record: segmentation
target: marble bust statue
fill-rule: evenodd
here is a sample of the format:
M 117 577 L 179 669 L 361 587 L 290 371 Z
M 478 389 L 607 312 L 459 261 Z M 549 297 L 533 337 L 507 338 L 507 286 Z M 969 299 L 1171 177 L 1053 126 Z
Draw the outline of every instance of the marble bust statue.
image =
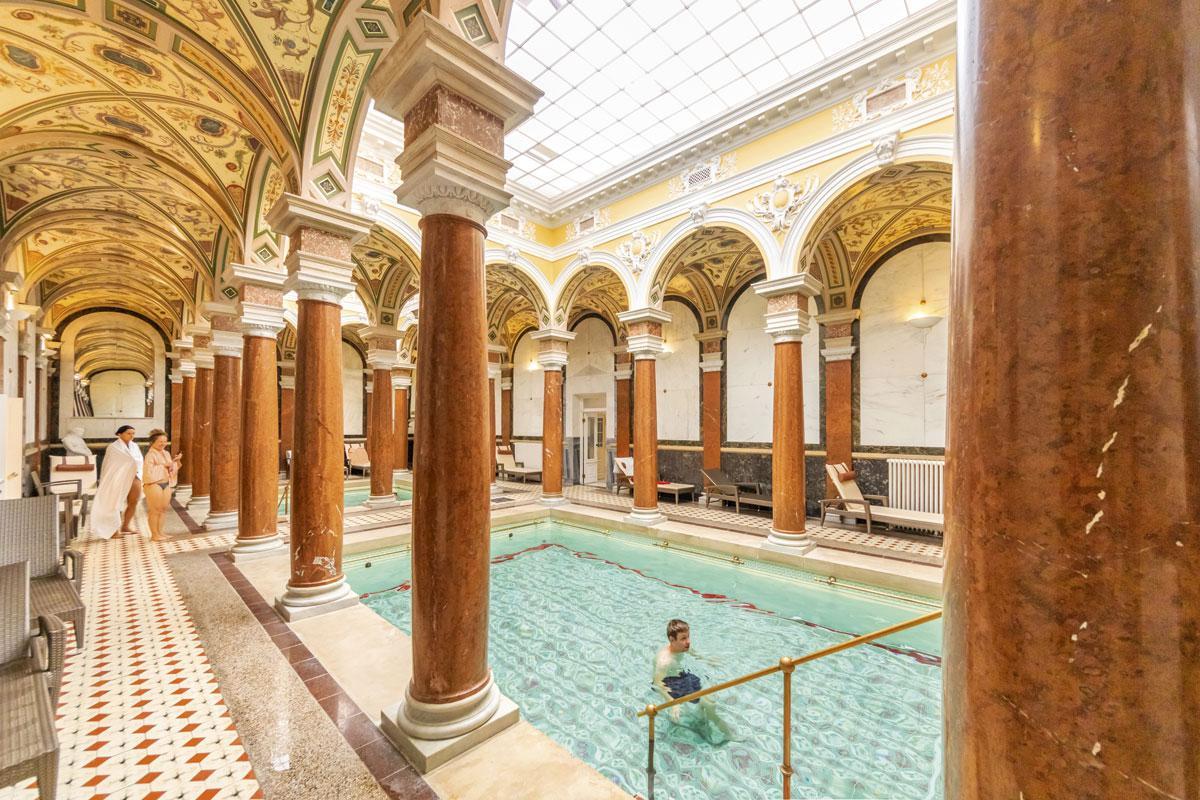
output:
M 92 453 L 84 439 L 83 434 L 85 430 L 81 427 L 73 427 L 62 438 L 62 443 L 68 456 L 84 456 L 91 457 Z

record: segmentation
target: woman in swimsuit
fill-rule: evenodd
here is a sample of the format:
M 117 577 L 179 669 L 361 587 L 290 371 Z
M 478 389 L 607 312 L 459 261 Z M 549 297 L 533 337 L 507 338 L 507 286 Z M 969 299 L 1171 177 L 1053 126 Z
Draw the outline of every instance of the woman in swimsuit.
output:
M 143 485 L 147 501 L 148 521 L 152 536 L 152 541 L 168 541 L 163 532 L 163 523 L 172 492 L 177 480 L 177 473 L 182 454 L 172 456 L 166 450 L 167 438 L 164 431 L 156 429 L 149 434 L 149 447 L 143 466 Z

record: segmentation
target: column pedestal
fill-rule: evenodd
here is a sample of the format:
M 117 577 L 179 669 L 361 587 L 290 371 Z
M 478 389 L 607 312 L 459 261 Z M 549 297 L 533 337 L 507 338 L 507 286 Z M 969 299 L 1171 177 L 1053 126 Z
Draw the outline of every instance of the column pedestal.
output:
M 772 547 L 806 551 L 815 546 L 806 530 L 805 457 L 801 338 L 809 330 L 808 298 L 820 290 L 819 284 L 808 273 L 761 282 L 755 285 L 756 292 L 767 298 L 766 329 L 774 340 L 772 477 L 772 524 L 767 544 Z

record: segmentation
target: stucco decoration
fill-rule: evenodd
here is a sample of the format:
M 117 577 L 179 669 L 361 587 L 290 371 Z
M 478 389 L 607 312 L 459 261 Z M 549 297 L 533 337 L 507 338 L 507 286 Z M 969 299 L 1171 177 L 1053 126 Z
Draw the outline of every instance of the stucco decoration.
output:
M 786 177 L 781 175 L 776 178 L 772 187 L 756 196 L 747 205 L 748 209 L 757 217 L 770 224 L 772 231 L 779 232 L 790 226 L 803 206 L 809 201 L 819 185 L 819 178 L 811 176 L 806 179 L 803 185 L 793 183 Z
M 639 276 L 647 266 L 652 250 L 658 240 L 658 236 L 655 232 L 648 234 L 642 231 L 636 231 L 631 235 L 630 239 L 623 242 L 617 247 L 617 255 L 635 276 Z
M 764 258 L 755 243 L 742 231 L 728 227 L 704 227 L 696 230 L 679 242 L 667 255 L 657 275 L 651 296 L 681 299 L 701 316 L 701 331 L 720 327 L 726 304 L 751 280 L 766 273 Z

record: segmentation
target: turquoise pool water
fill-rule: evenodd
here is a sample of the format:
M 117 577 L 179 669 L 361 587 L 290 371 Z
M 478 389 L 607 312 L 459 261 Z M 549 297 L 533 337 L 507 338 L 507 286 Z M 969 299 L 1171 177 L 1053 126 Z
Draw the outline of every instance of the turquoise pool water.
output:
M 719 667 L 692 662 L 707 686 L 775 663 L 784 653 L 797 656 L 883 626 L 928 613 L 930 605 L 819 584 L 815 576 L 759 562 L 736 565 L 720 557 L 658 546 L 641 538 L 544 521 L 493 533 L 489 655 L 497 682 L 527 720 L 630 793 L 645 793 L 646 721 L 635 717 L 636 709 L 659 699 L 650 687 L 653 654 L 664 644 L 666 621 L 677 616 L 690 622 L 694 649 L 719 662 Z M 940 626 L 934 623 L 797 668 L 793 678 L 793 796 L 817 798 L 941 798 L 941 713 Z M 718 709 L 742 740 L 711 746 L 690 727 L 660 719 L 656 756 L 658 797 L 693 800 L 779 797 L 782 678 L 776 675 L 717 695 Z M 368 605 L 401 629 L 410 631 L 411 572 L 407 550 L 392 550 L 354 558 L 346 563 L 347 578 Z
M 345 489 L 344 494 L 344 505 L 347 509 L 352 506 L 363 504 L 370 496 L 369 486 Z M 410 490 L 399 486 L 393 486 L 398 501 L 411 500 L 412 495 Z M 281 501 L 278 513 L 283 514 L 289 512 L 290 497 Z

